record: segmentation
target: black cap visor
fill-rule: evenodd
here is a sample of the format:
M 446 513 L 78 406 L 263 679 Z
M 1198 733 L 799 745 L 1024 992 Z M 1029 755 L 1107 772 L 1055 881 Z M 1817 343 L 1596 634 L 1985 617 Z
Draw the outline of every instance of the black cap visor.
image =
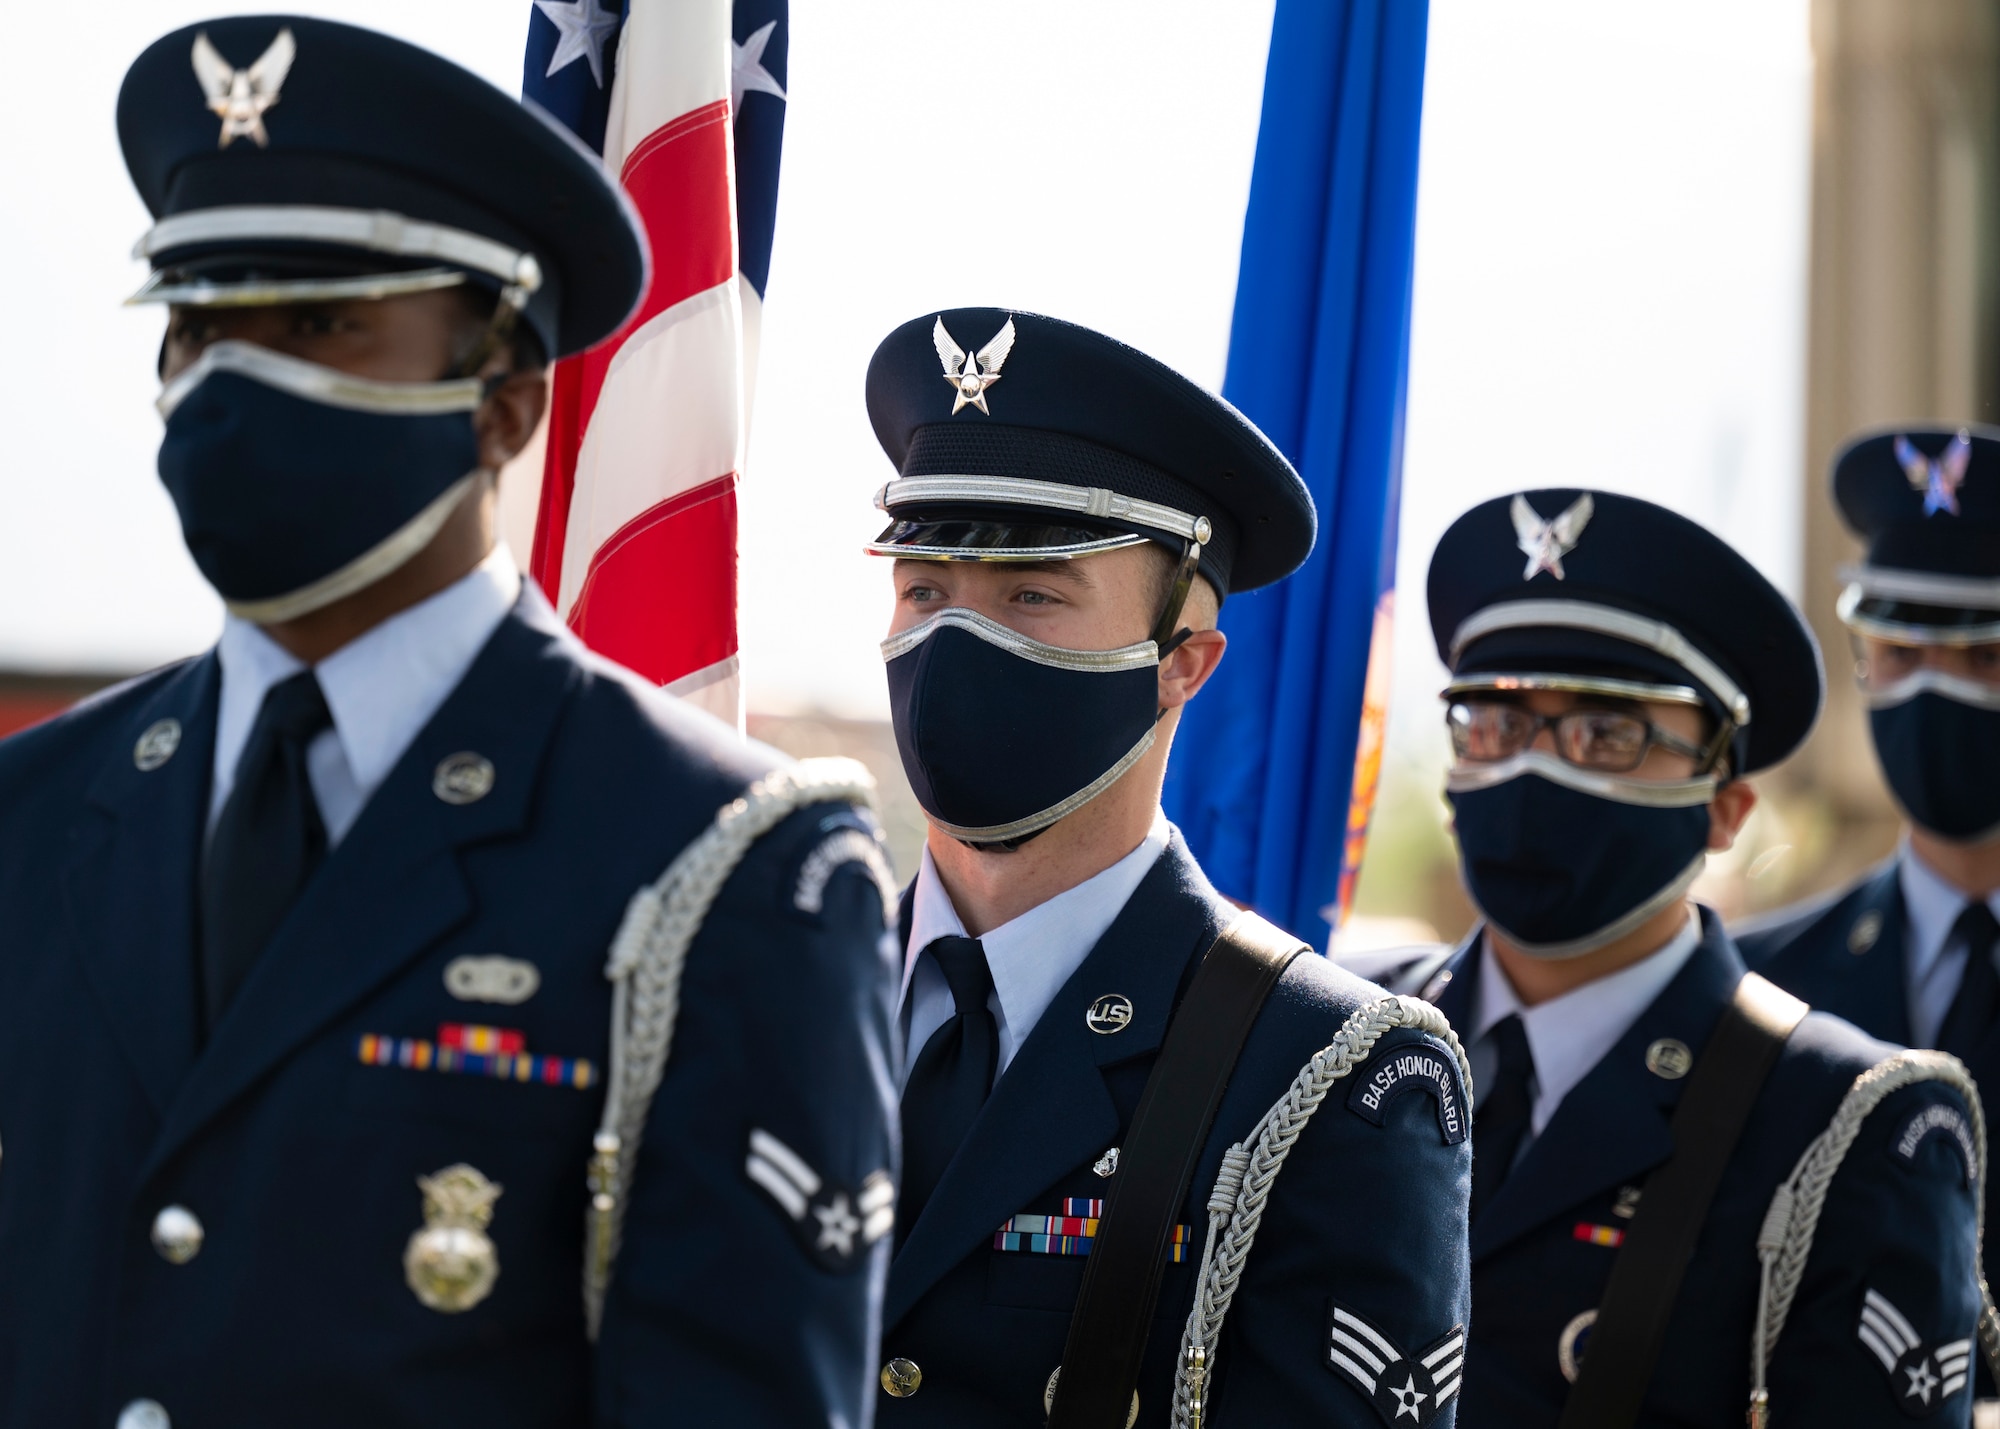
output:
M 969 519 L 895 520 L 865 549 L 869 554 L 916 560 L 993 562 L 1067 560 L 1113 550 L 1164 540 L 1127 530 L 1039 522 Z
M 1849 586 L 1836 606 L 1840 619 L 1856 634 L 1905 645 L 1959 647 L 2000 642 L 2000 609 L 1933 604 L 1864 593 L 1860 586 Z

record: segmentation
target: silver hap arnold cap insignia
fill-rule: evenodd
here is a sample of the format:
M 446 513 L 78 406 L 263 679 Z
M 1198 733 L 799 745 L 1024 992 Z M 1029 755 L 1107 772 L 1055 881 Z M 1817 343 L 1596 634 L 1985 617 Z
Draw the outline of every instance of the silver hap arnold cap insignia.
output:
M 1520 493 L 1514 496 L 1510 511 L 1519 549 L 1529 558 L 1522 577 L 1525 582 L 1544 570 L 1558 580 L 1566 578 L 1561 557 L 1574 549 L 1594 510 L 1594 498 L 1587 492 L 1554 518 L 1544 520 Z
M 265 52 L 245 70 L 233 69 L 203 32 L 196 34 L 191 57 L 194 72 L 207 98 L 208 106 L 223 122 L 217 147 L 227 148 L 238 138 L 249 138 L 259 147 L 268 147 L 268 136 L 262 119 L 266 111 L 278 103 L 282 86 L 298 50 L 291 28 L 282 28 Z
M 955 341 L 939 316 L 933 328 L 933 341 L 944 370 L 944 377 L 955 389 L 953 416 L 969 404 L 991 416 L 985 394 L 987 389 L 1000 379 L 1002 367 L 1015 341 L 1016 333 L 1011 316 L 987 344 L 970 357 Z
M 1913 488 L 1924 494 L 1924 516 L 1929 517 L 1940 511 L 1959 516 L 1958 491 L 1966 476 L 1973 450 L 1969 432 L 1962 428 L 1936 459 L 1927 457 L 1903 435 L 1897 435 L 1894 445 L 1895 457 Z

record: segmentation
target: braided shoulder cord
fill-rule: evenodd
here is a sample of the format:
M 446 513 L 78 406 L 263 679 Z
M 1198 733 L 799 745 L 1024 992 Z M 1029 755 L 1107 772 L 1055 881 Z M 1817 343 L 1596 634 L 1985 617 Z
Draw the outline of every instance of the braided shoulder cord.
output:
M 1888 1057 L 1856 1078 L 1827 1128 L 1806 1147 L 1788 1178 L 1776 1189 L 1757 1239 L 1760 1274 L 1759 1308 L 1752 1341 L 1750 1429 L 1763 1429 L 1769 1415 L 1767 1372 L 1771 1348 L 1777 1343 L 1798 1290 L 1831 1183 L 1869 1114 L 1892 1093 L 1919 1082 L 1936 1081 L 1960 1092 L 1971 1112 L 1976 1160 L 1973 1185 L 1977 1231 L 1975 1265 L 1981 1303 L 1977 1333 L 1988 1363 L 2000 1371 L 2000 1321 L 1982 1271 L 1984 1194 L 1981 1188 L 1987 1173 L 1987 1133 L 1978 1092 L 1967 1071 L 1955 1057 L 1936 1051 L 1912 1050 Z
M 1366 1060 L 1383 1034 L 1405 1026 L 1435 1035 L 1448 1044 L 1458 1063 L 1469 1117 L 1471 1110 L 1471 1078 L 1464 1052 L 1446 1017 L 1430 1004 L 1412 997 L 1389 996 L 1366 1005 L 1349 1016 L 1330 1044 L 1302 1067 L 1286 1093 L 1266 1113 L 1246 1139 L 1227 1149 L 1208 1202 L 1209 1228 L 1200 1268 L 1197 1297 L 1184 1330 L 1176 1379 L 1172 1423 L 1175 1429 L 1201 1429 L 1206 1382 L 1214 1371 L 1221 1330 L 1261 1222 L 1271 1189 L 1291 1150 L 1333 1086 Z
M 605 975 L 614 984 L 607 1097 L 589 1168 L 591 1204 L 587 1219 L 584 1290 L 588 1335 L 596 1340 L 617 1252 L 645 1121 L 667 1063 L 680 1004 L 680 986 L 688 952 L 716 898 L 754 842 L 802 806 L 843 800 L 872 807 L 875 782 L 863 765 L 845 758 L 820 758 L 775 770 L 719 810 L 712 824 L 683 850 L 660 878 L 634 893 L 609 954 Z

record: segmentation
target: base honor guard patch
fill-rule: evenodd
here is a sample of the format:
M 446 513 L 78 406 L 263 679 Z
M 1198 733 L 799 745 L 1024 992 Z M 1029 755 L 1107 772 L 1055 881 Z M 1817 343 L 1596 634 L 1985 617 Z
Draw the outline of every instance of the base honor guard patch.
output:
M 586 1089 L 598 1081 L 593 1063 L 586 1059 L 530 1054 L 525 1049 L 525 1037 L 518 1031 L 466 1024 L 443 1024 L 436 1040 L 363 1034 L 357 1040 L 357 1059 L 367 1065 L 488 1077 L 502 1080 Z
M 1354 1385 L 1372 1404 L 1386 1425 L 1397 1426 L 1407 1421 L 1417 1429 L 1424 1429 L 1456 1394 L 1461 1386 L 1465 1344 L 1464 1325 L 1458 1325 L 1414 1355 L 1405 1352 L 1364 1316 L 1331 1300 L 1326 1342 L 1328 1367 Z
M 1384 1125 L 1388 1105 L 1407 1093 L 1423 1092 L 1434 1100 L 1438 1124 L 1445 1143 L 1455 1145 L 1465 1140 L 1469 1130 L 1456 1060 L 1447 1053 L 1426 1045 L 1412 1045 L 1372 1060 L 1367 1078 L 1355 1082 L 1348 1098 L 1349 1111 L 1378 1126 Z
M 1872 1287 L 1865 1292 L 1857 1336 L 1887 1374 L 1890 1392 L 1905 1415 L 1914 1418 L 1928 1417 L 1941 1409 L 1945 1401 L 1969 1384 L 1973 1345 L 1970 1336 L 1933 1347 L 1923 1342 L 1903 1312 Z
M 1087 1257 L 1095 1240 L 1104 1202 L 1097 1198 L 1066 1198 L 1061 1216 L 1022 1214 L 1014 1216 L 994 1234 L 993 1247 L 996 1251 Z M 1167 1255 L 1171 1264 L 1185 1262 L 1191 1242 L 1191 1227 L 1182 1223 L 1171 1228 Z

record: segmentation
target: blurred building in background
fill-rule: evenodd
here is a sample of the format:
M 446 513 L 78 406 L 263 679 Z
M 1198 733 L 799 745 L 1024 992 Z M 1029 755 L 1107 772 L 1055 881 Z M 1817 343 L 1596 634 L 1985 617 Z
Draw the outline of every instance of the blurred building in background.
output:
M 1899 819 L 1880 778 L 1854 681 L 1852 645 L 1835 614 L 1839 568 L 1860 558 L 1861 546 L 1845 531 L 1830 497 L 1827 472 L 1839 443 L 1860 428 L 1918 422 L 1960 423 L 2000 421 L 2000 116 L 2000 4 L 1993 0 L 1813 0 L 1814 138 L 1805 453 L 1802 493 L 1805 563 L 1802 602 L 1827 656 L 1829 697 L 1821 725 L 1807 748 L 1773 781 L 1772 794 L 1797 845 L 1772 892 L 1804 893 L 1841 883 L 1891 850 Z

